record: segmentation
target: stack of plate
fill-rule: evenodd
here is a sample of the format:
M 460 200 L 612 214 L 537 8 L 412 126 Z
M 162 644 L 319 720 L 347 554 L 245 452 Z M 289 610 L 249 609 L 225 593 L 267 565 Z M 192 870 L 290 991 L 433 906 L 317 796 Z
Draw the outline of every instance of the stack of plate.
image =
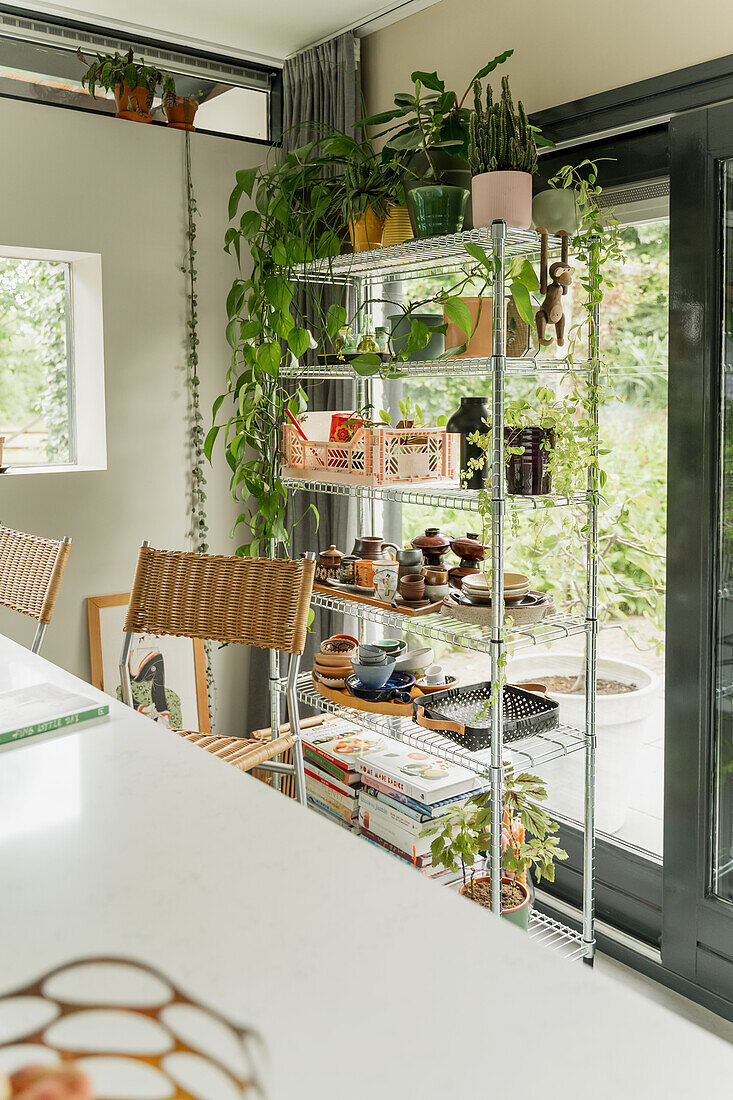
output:
M 491 604 L 491 579 L 485 572 L 464 576 L 462 586 L 462 593 L 468 603 L 473 604 Z M 504 573 L 504 599 L 507 606 L 517 605 L 530 593 L 530 582 L 527 576 L 517 573 Z

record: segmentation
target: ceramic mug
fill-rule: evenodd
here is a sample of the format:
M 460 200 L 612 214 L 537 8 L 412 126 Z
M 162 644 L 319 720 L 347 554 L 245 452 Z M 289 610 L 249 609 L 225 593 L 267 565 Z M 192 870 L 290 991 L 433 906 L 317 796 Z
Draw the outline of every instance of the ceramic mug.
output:
M 399 578 L 408 573 L 419 570 L 422 566 L 423 562 L 423 555 L 421 549 L 410 547 L 405 547 L 396 551 L 396 556 L 399 567 L 398 574 Z
M 433 586 L 444 585 L 448 584 L 448 573 L 447 569 L 431 567 L 429 565 L 425 570 L 426 585 Z
M 446 681 L 444 669 L 439 664 L 433 664 L 426 670 L 425 677 L 426 683 L 431 686 L 444 685 Z
M 375 564 L 373 568 L 373 575 L 375 592 L 378 598 L 386 602 L 391 602 L 397 592 L 398 582 L 398 567 L 395 561 L 384 565 Z
M 372 588 L 374 584 L 374 561 L 370 559 L 360 559 L 355 562 L 354 571 L 355 569 L 355 584 L 364 588 Z
M 422 599 L 425 591 L 425 579 L 421 573 L 409 573 L 403 575 L 400 579 L 400 590 L 403 598 L 409 601 Z

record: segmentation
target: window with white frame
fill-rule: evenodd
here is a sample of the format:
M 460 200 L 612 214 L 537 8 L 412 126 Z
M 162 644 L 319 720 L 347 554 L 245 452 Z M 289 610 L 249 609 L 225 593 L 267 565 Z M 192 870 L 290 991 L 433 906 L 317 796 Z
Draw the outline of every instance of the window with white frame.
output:
M 101 280 L 101 258 L 95 254 L 0 248 L 0 437 L 4 438 L 2 465 L 15 472 L 49 468 L 103 468 L 106 463 L 105 447 Z

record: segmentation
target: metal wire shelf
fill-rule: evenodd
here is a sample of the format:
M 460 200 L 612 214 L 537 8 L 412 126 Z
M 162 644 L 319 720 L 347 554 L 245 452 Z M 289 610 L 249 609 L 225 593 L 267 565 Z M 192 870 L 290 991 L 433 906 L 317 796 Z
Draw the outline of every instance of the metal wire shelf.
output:
M 356 496 L 371 500 L 387 501 L 479 512 L 478 491 L 453 488 L 443 483 L 419 483 L 420 487 L 382 485 L 378 486 L 357 486 L 331 482 L 285 477 L 283 481 L 283 486 L 292 491 L 322 492 L 338 496 Z M 507 510 L 512 511 L 539 511 L 549 508 L 583 506 L 588 504 L 589 496 L 585 490 L 571 495 L 550 494 L 538 497 L 516 496 L 507 497 Z
M 320 694 L 313 685 L 310 671 L 298 677 L 297 696 L 301 703 L 317 711 L 336 714 L 353 721 L 363 727 L 393 738 L 413 747 L 429 752 L 440 758 L 466 767 L 480 774 L 488 773 L 492 751 L 488 748 L 472 752 L 441 733 L 424 729 L 409 718 L 395 718 L 385 715 L 351 709 L 334 702 Z M 560 726 L 555 729 L 504 745 L 505 760 L 521 768 L 534 767 L 585 749 L 585 738 L 582 733 L 567 726 Z M 284 679 L 280 690 L 285 691 Z
M 583 959 L 587 954 L 587 948 L 583 942 L 581 933 L 544 914 L 533 909 L 530 918 L 528 935 L 537 942 L 555 952 L 568 961 L 575 961 Z
M 435 274 L 478 262 L 466 252 L 465 245 L 471 243 L 479 245 L 490 254 L 493 248 L 490 226 L 451 235 L 410 240 L 402 244 L 362 252 L 350 253 L 327 259 L 319 259 L 303 266 L 296 274 L 305 281 L 320 282 L 348 282 L 355 279 L 394 281 L 407 277 L 417 269 Z M 539 254 L 540 242 L 537 232 L 508 229 L 503 246 L 506 258 L 522 256 L 531 257 Z M 554 255 L 560 253 L 556 242 L 552 240 L 550 252 Z
M 407 379 L 429 377 L 458 376 L 482 376 L 491 374 L 492 362 L 490 358 L 443 359 L 393 364 L 393 372 L 386 377 Z M 527 358 L 506 359 L 506 372 L 515 375 L 530 375 L 542 373 L 558 375 L 588 374 L 591 368 L 586 361 L 571 366 L 563 361 Z M 281 376 L 291 378 L 306 378 L 330 380 L 337 379 L 356 379 L 360 377 L 349 363 L 325 364 L 282 363 L 280 370 Z
M 491 652 L 491 639 L 489 627 L 466 623 L 442 614 L 411 616 L 361 603 L 344 597 L 314 591 L 311 598 L 312 605 L 328 610 L 355 617 L 362 621 L 369 621 L 401 631 L 409 630 L 412 634 L 445 642 L 458 647 L 480 652 Z M 580 617 L 559 615 L 550 617 L 530 627 L 515 628 L 508 632 L 508 642 L 516 649 L 552 642 L 585 632 L 589 628 L 586 620 Z

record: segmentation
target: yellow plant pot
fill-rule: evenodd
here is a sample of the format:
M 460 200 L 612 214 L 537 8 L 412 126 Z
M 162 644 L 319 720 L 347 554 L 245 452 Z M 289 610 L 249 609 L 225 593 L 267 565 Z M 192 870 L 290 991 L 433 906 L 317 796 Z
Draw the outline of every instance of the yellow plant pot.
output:
M 384 226 L 384 218 L 376 214 L 370 206 L 362 216 L 349 222 L 349 232 L 354 252 L 368 251 L 381 246 Z
M 381 245 L 384 247 L 400 245 L 414 238 L 408 210 L 406 205 L 390 207 L 385 221 Z

